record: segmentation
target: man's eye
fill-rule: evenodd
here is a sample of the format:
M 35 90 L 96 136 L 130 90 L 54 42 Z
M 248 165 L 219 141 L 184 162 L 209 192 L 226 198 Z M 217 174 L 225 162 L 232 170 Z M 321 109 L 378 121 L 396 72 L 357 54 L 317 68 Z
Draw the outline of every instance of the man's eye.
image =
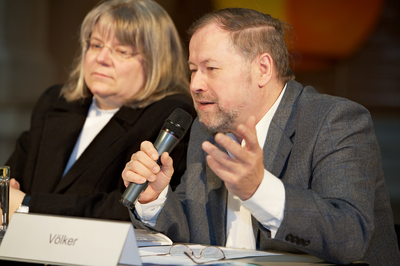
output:
M 197 69 L 190 69 L 190 72 L 193 73 L 197 72 Z
M 212 67 L 207 67 L 208 70 L 212 71 L 217 69 L 218 68 Z

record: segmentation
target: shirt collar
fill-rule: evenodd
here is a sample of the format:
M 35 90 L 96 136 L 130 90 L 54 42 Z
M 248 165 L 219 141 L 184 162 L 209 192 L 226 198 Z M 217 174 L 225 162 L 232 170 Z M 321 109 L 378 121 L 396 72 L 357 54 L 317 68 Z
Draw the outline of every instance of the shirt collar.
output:
M 109 110 L 104 110 L 99 108 L 98 105 L 97 101 L 94 96 L 92 99 L 92 102 L 89 109 L 87 117 L 93 117 L 106 115 L 111 116 L 115 114 L 120 108 L 113 109 Z
M 273 105 L 270 109 L 257 124 L 256 127 L 257 136 L 258 142 L 261 148 L 264 146 L 268 131 L 270 125 L 273 117 L 281 101 L 286 89 L 287 85 L 286 83 L 282 91 L 277 99 Z M 238 142 L 237 138 L 236 137 L 233 133 L 227 133 L 226 135 L 230 138 L 236 142 Z M 246 141 L 242 141 L 242 146 L 244 146 Z

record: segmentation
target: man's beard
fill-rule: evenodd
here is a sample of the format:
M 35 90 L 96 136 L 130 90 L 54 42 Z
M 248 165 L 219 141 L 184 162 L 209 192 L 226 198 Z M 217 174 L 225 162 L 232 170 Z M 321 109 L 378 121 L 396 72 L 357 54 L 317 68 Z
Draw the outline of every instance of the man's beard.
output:
M 218 102 L 214 100 L 215 103 L 218 109 L 217 113 L 213 113 L 200 111 L 196 108 L 197 113 L 202 127 L 208 131 L 212 134 L 215 134 L 219 132 L 223 133 L 227 133 L 233 130 L 233 126 L 236 120 L 239 115 L 239 110 L 237 109 L 229 110 L 225 110 L 219 106 Z M 199 94 L 195 94 L 195 98 L 200 99 L 204 99 L 203 95 Z

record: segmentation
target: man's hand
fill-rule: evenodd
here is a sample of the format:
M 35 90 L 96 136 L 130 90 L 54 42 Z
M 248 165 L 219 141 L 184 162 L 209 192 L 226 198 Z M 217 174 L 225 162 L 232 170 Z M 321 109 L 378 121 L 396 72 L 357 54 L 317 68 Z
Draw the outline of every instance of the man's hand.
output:
M 237 136 L 245 141 L 245 146 L 243 147 L 225 135 L 221 133 L 216 134 L 215 139 L 216 142 L 231 153 L 235 157 L 233 158 L 210 143 L 206 141 L 202 145 L 203 150 L 207 153 L 207 163 L 217 176 L 223 180 L 227 188 L 232 194 L 237 196 L 242 200 L 247 200 L 254 194 L 262 180 L 264 175 L 263 152 L 258 143 L 255 126 L 255 117 L 251 116 L 247 120 L 245 124 L 240 124 L 237 128 L 236 132 Z
M 122 177 L 124 181 L 125 186 L 127 186 L 131 183 L 141 184 L 149 180 L 150 183 L 146 190 L 140 195 L 139 202 L 142 204 L 148 203 L 157 199 L 160 193 L 168 186 L 174 171 L 172 158 L 165 152 L 162 154 L 161 159 L 162 166 L 160 167 L 156 162 L 159 156 L 157 151 L 151 142 L 145 140 L 141 145 L 140 150 L 131 156 L 131 161 L 127 163 L 122 173 Z

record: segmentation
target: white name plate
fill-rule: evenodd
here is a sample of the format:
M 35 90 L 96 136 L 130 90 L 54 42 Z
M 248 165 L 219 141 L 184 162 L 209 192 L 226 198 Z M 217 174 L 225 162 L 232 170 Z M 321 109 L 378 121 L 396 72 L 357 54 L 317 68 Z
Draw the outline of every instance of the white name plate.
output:
M 132 265 L 141 265 L 141 262 L 132 224 L 128 222 L 119 222 L 79 218 L 65 217 L 46 215 L 15 213 L 13 216 L 0 247 L 0 259 L 29 262 L 61 265 L 108 266 L 115 266 L 119 264 Z

